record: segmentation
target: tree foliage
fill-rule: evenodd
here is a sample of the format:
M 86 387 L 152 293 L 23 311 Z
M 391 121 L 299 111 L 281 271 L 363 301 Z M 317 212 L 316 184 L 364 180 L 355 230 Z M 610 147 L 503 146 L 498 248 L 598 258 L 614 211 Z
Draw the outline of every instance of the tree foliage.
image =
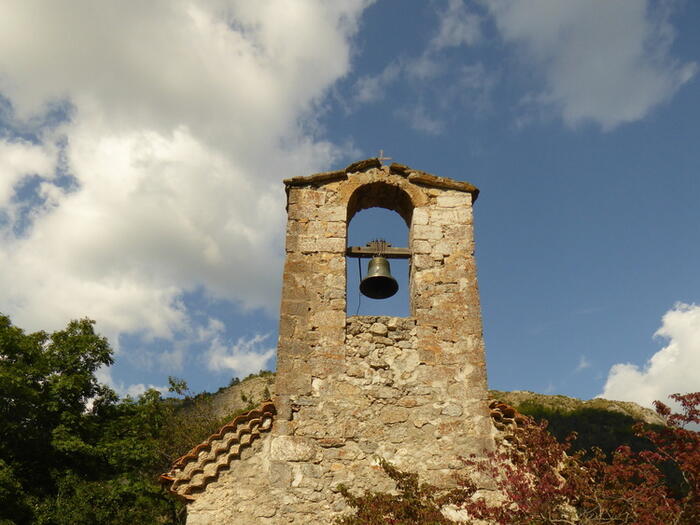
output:
M 183 507 L 160 486 L 158 476 L 169 469 L 173 461 L 215 431 L 236 414 L 217 415 L 208 394 L 192 395 L 185 381 L 171 377 L 169 390 L 181 398 L 162 398 L 159 391 L 148 390 L 136 399 L 129 397 L 121 399 L 110 389 L 97 381 L 95 374 L 100 367 L 112 364 L 112 351 L 106 339 L 95 333 L 93 321 L 86 319 L 71 322 L 64 331 L 27 333 L 12 325 L 8 317 L 0 315 L 0 525 L 37 523 L 51 525 L 151 523 L 178 524 L 184 521 Z
M 45 332 L 27 334 L 11 324 L 9 318 L 0 315 L 0 523 L 74 524 L 91 523 L 107 524 L 177 522 L 177 505 L 164 494 L 155 478 L 164 463 L 159 455 L 161 435 L 171 413 L 158 392 L 151 390 L 136 399 L 119 400 L 114 392 L 97 381 L 95 374 L 98 368 L 112 364 L 112 352 L 106 340 L 94 332 L 94 322 L 86 319 L 70 322 L 66 329 L 49 334 Z

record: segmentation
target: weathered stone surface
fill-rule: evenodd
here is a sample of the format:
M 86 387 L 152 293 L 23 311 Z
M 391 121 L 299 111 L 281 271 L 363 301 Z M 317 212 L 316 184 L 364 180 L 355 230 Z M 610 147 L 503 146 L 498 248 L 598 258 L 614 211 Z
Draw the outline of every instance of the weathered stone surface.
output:
M 455 403 L 448 403 L 441 409 L 441 414 L 444 415 L 456 417 L 463 415 L 463 408 L 459 405 Z
M 374 335 L 384 335 L 388 333 L 388 329 L 386 325 L 381 323 L 373 323 L 370 327 L 370 332 Z
M 314 440 L 292 436 L 277 436 L 272 439 L 270 453 L 270 457 L 272 461 L 310 462 L 318 460 L 319 448 Z

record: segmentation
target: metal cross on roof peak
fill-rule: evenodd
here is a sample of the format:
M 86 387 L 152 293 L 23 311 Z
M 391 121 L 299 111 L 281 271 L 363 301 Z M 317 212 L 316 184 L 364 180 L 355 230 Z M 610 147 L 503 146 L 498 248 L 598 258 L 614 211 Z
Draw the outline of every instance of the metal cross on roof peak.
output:
M 379 155 L 377 158 L 378 161 L 383 164 L 383 161 L 386 160 L 392 160 L 392 158 L 390 157 L 384 157 L 384 153 L 383 150 L 384 149 L 380 150 Z

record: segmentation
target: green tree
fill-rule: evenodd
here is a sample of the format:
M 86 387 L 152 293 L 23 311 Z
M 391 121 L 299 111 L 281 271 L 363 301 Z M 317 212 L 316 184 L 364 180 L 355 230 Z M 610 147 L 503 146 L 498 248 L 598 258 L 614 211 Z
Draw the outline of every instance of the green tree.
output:
M 176 503 L 165 495 L 155 479 L 164 462 L 159 456 L 160 436 L 173 406 L 162 401 L 158 392 L 150 390 L 137 399 L 119 400 L 114 392 L 97 381 L 95 374 L 98 368 L 112 364 L 112 353 L 107 340 L 94 332 L 94 322 L 86 319 L 70 322 L 66 329 L 49 334 L 43 331 L 29 334 L 12 325 L 8 317 L 0 315 L 0 524 L 73 524 L 174 523 L 178 516 Z

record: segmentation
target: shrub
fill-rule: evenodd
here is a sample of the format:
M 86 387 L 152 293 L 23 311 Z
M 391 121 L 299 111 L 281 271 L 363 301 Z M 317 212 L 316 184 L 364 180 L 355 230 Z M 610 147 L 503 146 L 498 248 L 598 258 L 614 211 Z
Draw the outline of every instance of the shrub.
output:
M 670 396 L 682 407 L 682 413 L 674 413 L 664 404 L 656 402 L 656 410 L 666 421 L 668 426 L 661 428 L 637 424 L 633 426 L 634 435 L 651 443 L 652 450 L 635 451 L 628 445 L 620 445 L 610 458 L 600 449 L 568 455 L 574 434 L 559 442 L 548 431 L 546 421 L 537 423 L 530 417 L 525 427 L 517 431 L 510 444 L 480 457 L 464 458 L 465 470 L 491 480 L 494 485 L 490 491 L 479 490 L 472 476 L 461 477 L 458 489 L 440 489 L 419 483 L 417 474 L 402 473 L 384 461 L 382 468 L 397 484 L 397 495 L 369 492 L 354 497 L 346 486 L 339 489 L 356 514 L 337 520 L 343 525 L 406 524 L 449 524 L 441 511 L 449 504 L 474 519 L 505 525 L 602 524 L 633 525 L 697 525 L 700 521 L 700 433 L 690 427 L 700 425 L 700 393 Z M 676 483 L 668 473 L 675 473 L 680 481 Z

